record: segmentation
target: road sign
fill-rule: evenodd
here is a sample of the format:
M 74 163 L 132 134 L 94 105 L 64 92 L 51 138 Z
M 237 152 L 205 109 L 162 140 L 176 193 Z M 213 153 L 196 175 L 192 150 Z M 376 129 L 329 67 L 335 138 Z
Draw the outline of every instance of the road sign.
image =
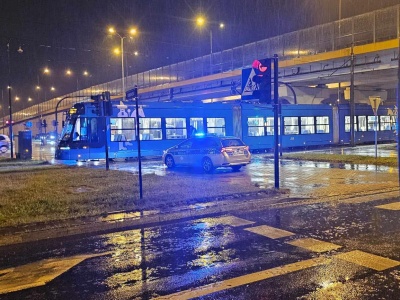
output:
M 256 75 L 254 70 L 252 69 L 254 68 L 245 68 L 247 69 L 242 69 L 242 92 L 241 99 L 244 100 L 249 99 L 254 99 L 253 92 L 258 89 L 257 84 L 252 81 L 252 77 Z
M 377 112 L 380 104 L 382 100 L 381 101 L 381 97 L 374 96 L 370 96 L 369 98 L 371 106 L 373 110 L 375 116 L 377 116 Z
M 137 97 L 138 93 L 137 91 L 139 90 L 135 87 L 136 88 L 134 88 L 130 90 L 126 91 L 126 99 L 128 100 L 132 100 Z
M 25 124 L 25 125 L 27 128 L 31 128 L 33 124 L 32 121 L 27 121 Z

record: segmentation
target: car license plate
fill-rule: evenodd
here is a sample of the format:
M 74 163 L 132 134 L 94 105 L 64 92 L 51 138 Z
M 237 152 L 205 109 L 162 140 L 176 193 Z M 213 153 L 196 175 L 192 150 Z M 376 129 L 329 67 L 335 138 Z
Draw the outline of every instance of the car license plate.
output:
M 236 150 L 235 153 L 237 155 L 245 153 L 242 151 L 244 150 Z

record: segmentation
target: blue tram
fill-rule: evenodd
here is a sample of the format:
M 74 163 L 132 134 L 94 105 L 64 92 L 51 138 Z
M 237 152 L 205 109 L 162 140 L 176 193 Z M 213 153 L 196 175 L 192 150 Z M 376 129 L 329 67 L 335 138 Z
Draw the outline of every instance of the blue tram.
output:
M 75 104 L 70 110 L 57 147 L 55 157 L 62 160 L 86 160 L 105 159 L 106 144 L 109 150 L 109 158 L 126 158 L 137 157 L 137 136 L 139 136 L 142 156 L 161 156 L 163 151 L 194 134 L 211 134 L 219 136 L 238 136 L 249 146 L 251 151 L 264 151 L 272 149 L 274 141 L 273 110 L 272 105 L 238 102 L 197 103 L 153 102 L 139 106 L 139 135 L 136 132 L 136 111 L 134 102 L 112 101 L 112 116 L 98 116 L 98 102 L 84 102 Z M 350 143 L 350 113 L 347 105 L 334 106 L 322 104 L 286 104 L 281 106 L 279 125 L 281 147 L 285 149 L 302 147 L 336 145 Z M 374 141 L 374 132 L 377 123 L 379 141 L 392 141 L 396 140 L 394 116 L 388 115 L 388 109 L 381 105 L 376 118 L 370 106 L 364 105 L 356 105 L 355 134 L 357 143 L 370 143 Z

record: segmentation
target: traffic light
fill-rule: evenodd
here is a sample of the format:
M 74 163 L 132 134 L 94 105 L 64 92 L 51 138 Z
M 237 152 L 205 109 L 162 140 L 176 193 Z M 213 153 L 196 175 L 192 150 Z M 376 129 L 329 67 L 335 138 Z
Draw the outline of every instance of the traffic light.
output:
M 113 112 L 112 102 L 110 101 L 105 101 L 104 100 L 103 105 L 104 116 L 112 116 Z
M 112 105 L 110 92 L 108 91 L 106 91 L 102 93 L 103 105 L 103 115 L 106 116 L 112 116 L 113 110 Z
M 92 113 L 96 114 L 97 116 L 101 116 L 102 114 L 102 108 L 101 106 L 102 102 L 95 102 L 93 103 L 94 109 L 93 108 Z
M 258 89 L 253 92 L 253 96 L 259 99 L 259 101 L 264 103 L 271 104 L 271 63 L 272 59 L 268 58 L 267 59 L 257 60 L 253 61 L 252 67 L 255 73 L 252 80 L 257 85 Z
M 42 123 L 42 127 L 45 128 L 47 127 L 47 123 L 46 119 L 43 119 Z
M 102 93 L 103 99 L 105 101 L 109 101 L 111 100 L 111 96 L 109 91 L 106 91 Z
M 101 105 L 102 95 L 100 94 L 98 95 L 93 95 L 92 94 L 91 99 L 95 101 L 93 103 L 94 109 L 92 111 L 95 115 L 100 116 L 102 115 L 102 109 Z

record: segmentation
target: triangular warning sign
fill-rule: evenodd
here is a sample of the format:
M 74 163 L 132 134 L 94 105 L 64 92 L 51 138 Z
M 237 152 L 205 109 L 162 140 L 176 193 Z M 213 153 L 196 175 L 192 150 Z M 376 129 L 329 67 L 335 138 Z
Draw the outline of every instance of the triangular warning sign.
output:
M 373 110 L 375 117 L 377 114 L 377 113 L 379 106 L 381 102 L 381 98 L 379 97 L 369 97 L 370 103 Z

